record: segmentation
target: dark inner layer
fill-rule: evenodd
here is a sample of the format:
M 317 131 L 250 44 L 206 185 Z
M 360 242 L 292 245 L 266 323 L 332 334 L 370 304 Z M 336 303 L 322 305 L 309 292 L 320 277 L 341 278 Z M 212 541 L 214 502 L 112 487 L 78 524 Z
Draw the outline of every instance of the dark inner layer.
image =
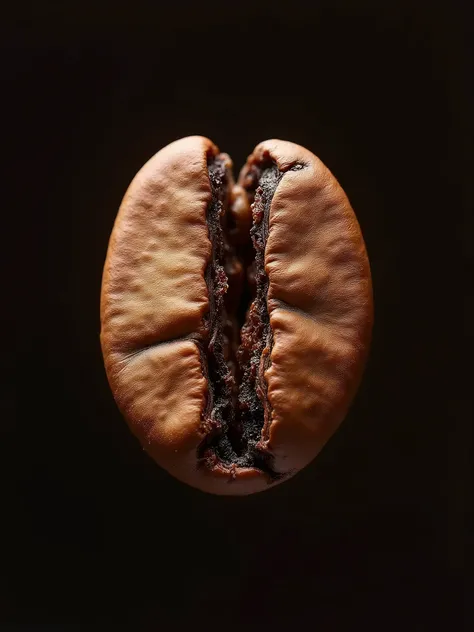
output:
M 264 255 L 267 238 L 270 206 L 275 191 L 282 176 L 276 165 L 270 162 L 252 168 L 247 177 L 247 186 L 250 197 L 253 201 L 253 224 L 250 234 L 255 252 L 254 268 L 255 272 L 256 292 L 241 331 L 241 342 L 237 355 L 237 370 L 233 375 L 230 348 L 225 334 L 229 316 L 226 312 L 225 297 L 228 287 L 228 280 L 224 269 L 227 257 L 233 253 L 226 236 L 226 221 L 225 210 L 228 202 L 230 181 L 223 158 L 218 156 L 209 161 L 208 166 L 212 192 L 212 200 L 207 212 L 207 219 L 212 249 L 211 260 L 206 272 L 206 280 L 209 290 L 210 310 L 208 318 L 208 341 L 206 350 L 209 399 L 204 415 L 203 423 L 207 434 L 199 449 L 200 462 L 212 467 L 218 465 L 233 472 L 236 467 L 252 467 L 264 471 L 272 478 L 279 476 L 272 470 L 272 458 L 262 442 L 262 430 L 267 427 L 270 408 L 267 398 L 266 385 L 263 374 L 269 364 L 272 341 L 272 335 L 267 307 L 268 279 L 264 267 Z M 250 296 L 249 285 L 244 285 L 241 300 L 236 312 L 241 315 L 248 309 L 242 304 Z

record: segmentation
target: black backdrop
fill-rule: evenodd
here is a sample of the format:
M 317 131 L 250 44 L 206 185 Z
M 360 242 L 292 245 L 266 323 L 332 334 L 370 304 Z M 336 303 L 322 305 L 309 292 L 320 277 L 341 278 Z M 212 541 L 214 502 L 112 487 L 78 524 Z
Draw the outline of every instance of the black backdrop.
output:
M 136 630 L 209 628 L 357 630 L 462 630 L 466 624 L 465 549 L 469 520 L 468 451 L 470 442 L 469 393 L 462 362 L 467 353 L 466 268 L 468 240 L 470 121 L 466 19 L 454 3 L 442 9 L 427 3 L 287 3 L 283 6 L 218 2 L 157 4 L 151 12 L 134 3 L 96 6 L 86 2 L 18 9 L 15 26 L 3 35 L 6 117 L 5 217 L 19 230 L 5 233 L 7 317 L 5 361 L 8 379 L 2 428 L 5 546 L 2 565 L 1 616 L 5 622 L 81 624 L 106 629 L 120 624 Z M 313 465 L 291 481 L 267 493 L 239 499 L 210 497 L 176 482 L 148 459 L 125 426 L 107 385 L 99 345 L 99 291 L 108 238 L 123 193 L 139 167 L 163 145 L 188 134 L 205 134 L 231 155 L 238 169 L 258 141 L 273 137 L 299 142 L 317 154 L 337 176 L 355 208 L 367 245 L 373 273 L 376 315 L 372 350 L 364 381 L 347 420 Z M 9 321 L 11 304 L 21 308 Z

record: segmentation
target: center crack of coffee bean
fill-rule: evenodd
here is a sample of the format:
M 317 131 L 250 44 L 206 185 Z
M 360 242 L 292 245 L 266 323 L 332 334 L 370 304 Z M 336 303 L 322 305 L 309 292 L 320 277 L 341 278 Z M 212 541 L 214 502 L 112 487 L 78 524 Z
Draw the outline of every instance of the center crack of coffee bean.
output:
M 198 450 L 199 461 L 202 466 L 227 470 L 231 478 L 237 468 L 254 468 L 264 472 L 273 479 L 279 477 L 272 467 L 272 456 L 266 448 L 266 437 L 271 415 L 264 372 L 268 368 L 273 340 L 267 307 L 268 279 L 264 265 L 270 206 L 275 191 L 283 175 L 272 162 L 252 167 L 247 175 L 245 185 L 252 207 L 253 224 L 248 239 L 248 246 L 237 251 L 229 241 L 228 235 L 232 221 L 228 212 L 231 178 L 224 157 L 218 156 L 208 161 L 208 167 L 212 198 L 206 213 L 212 252 L 205 276 L 209 294 L 210 309 L 206 319 L 206 334 L 201 353 L 204 374 L 207 379 L 209 392 L 207 404 L 202 415 L 202 428 L 206 435 Z M 238 255 L 245 272 L 240 302 L 232 295 L 239 289 L 233 287 L 225 270 Z

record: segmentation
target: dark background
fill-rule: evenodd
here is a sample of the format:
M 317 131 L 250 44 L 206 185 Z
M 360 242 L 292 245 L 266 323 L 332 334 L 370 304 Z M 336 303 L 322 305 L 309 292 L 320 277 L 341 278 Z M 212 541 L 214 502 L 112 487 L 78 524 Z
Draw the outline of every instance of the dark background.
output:
M 456 4 L 374 2 L 257 4 L 220 2 L 172 3 L 145 10 L 142 4 L 37 3 L 32 9 L 23 4 L 3 33 L 4 184 L 4 316 L 5 412 L 2 416 L 3 516 L 0 616 L 5 625 L 67 623 L 102 629 L 120 625 L 132 629 L 385 630 L 467 630 L 467 537 L 470 525 L 470 385 L 466 372 L 468 315 L 467 264 L 470 247 L 472 104 L 469 85 L 467 17 Z M 173 480 L 147 457 L 126 428 L 107 385 L 99 345 L 99 292 L 108 238 L 122 196 L 134 174 L 163 145 L 188 134 L 206 134 L 233 157 L 237 170 L 257 143 L 272 136 L 300 143 L 317 154 L 337 176 L 355 208 L 367 245 L 373 273 L 376 315 L 372 350 L 364 381 L 347 420 L 312 466 L 284 485 L 249 498 L 222 498 L 205 495 Z

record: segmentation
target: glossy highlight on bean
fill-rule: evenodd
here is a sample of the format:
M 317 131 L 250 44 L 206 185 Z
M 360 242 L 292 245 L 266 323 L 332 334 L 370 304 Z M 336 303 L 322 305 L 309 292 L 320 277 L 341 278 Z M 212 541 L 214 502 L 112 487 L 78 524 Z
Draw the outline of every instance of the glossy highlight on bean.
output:
M 132 431 L 155 461 L 180 480 L 209 493 L 242 495 L 262 491 L 291 477 L 313 460 L 344 418 L 360 382 L 369 347 L 373 315 L 370 270 L 360 228 L 342 188 L 318 158 L 300 146 L 276 139 L 259 144 L 249 157 L 235 184 L 231 159 L 205 137 L 182 138 L 161 150 L 140 170 L 127 191 L 115 223 L 104 268 L 101 301 L 101 340 L 106 370 L 113 394 Z

